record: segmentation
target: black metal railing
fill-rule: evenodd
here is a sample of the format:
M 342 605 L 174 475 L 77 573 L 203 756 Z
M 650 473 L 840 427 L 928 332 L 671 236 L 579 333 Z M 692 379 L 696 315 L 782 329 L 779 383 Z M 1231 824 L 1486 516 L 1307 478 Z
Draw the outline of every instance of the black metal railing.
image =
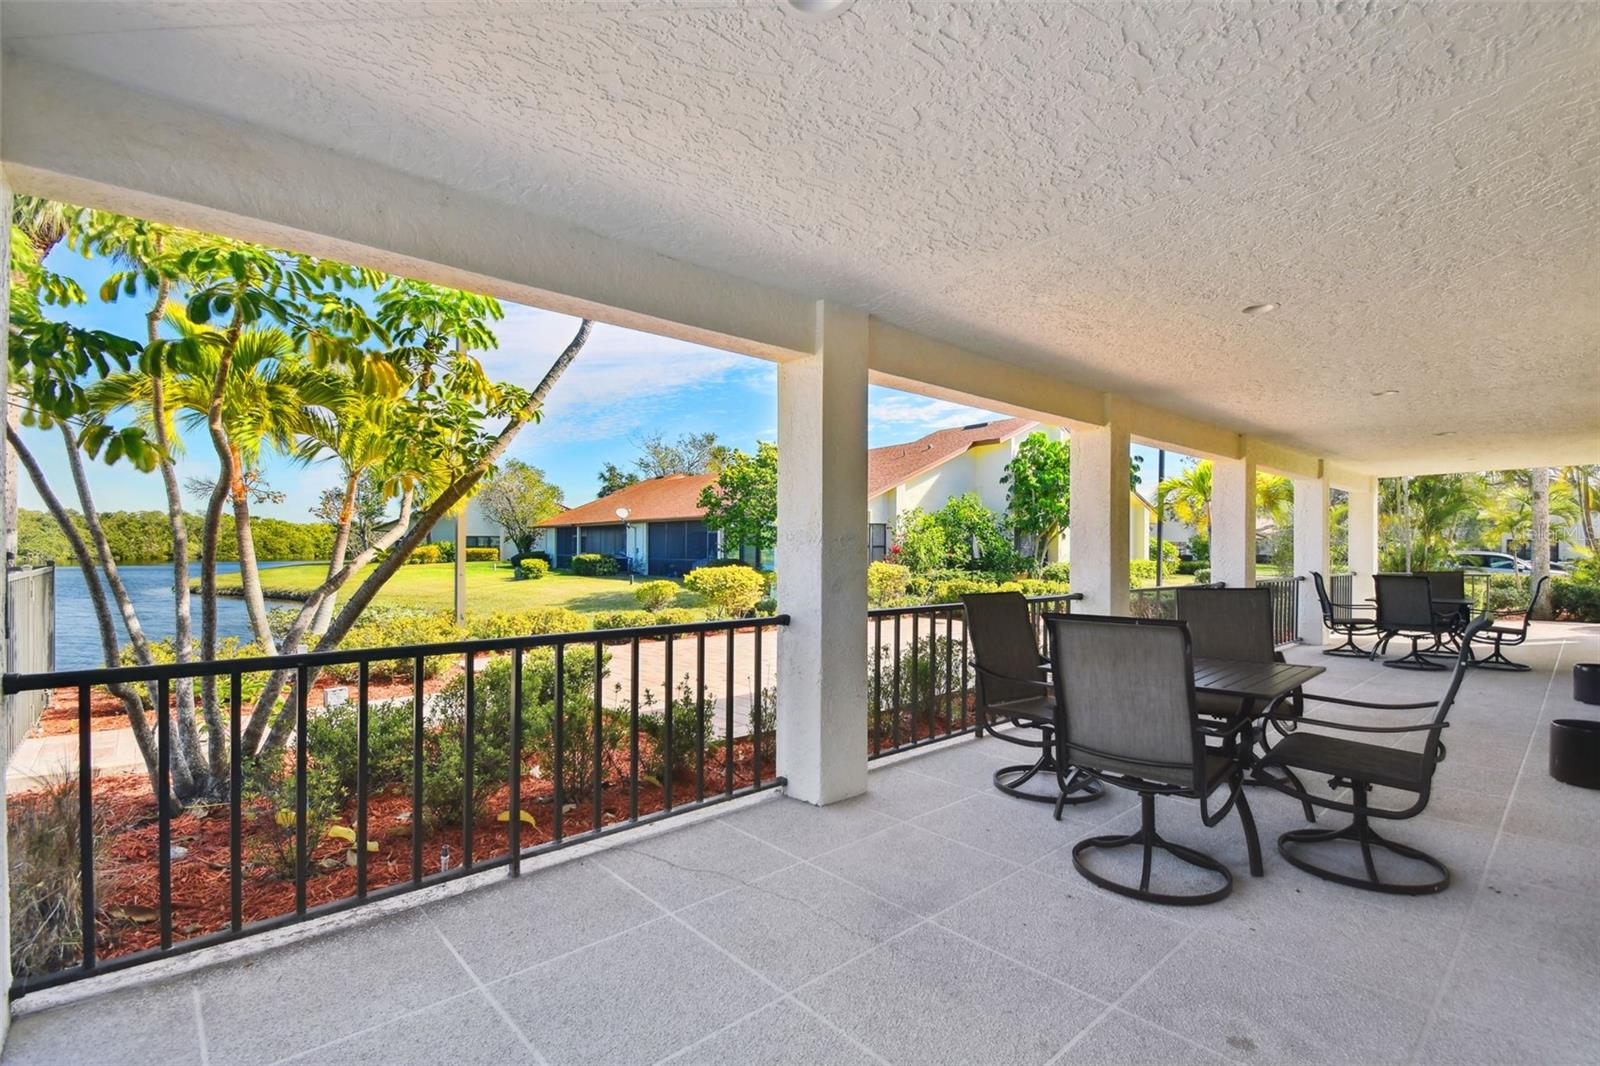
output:
M 1271 594 L 1273 639 L 1276 645 L 1283 645 L 1299 641 L 1299 594 L 1304 578 L 1296 576 L 1287 578 L 1274 578 L 1256 581 L 1256 587 L 1268 589 Z
M 868 758 L 873 759 L 974 732 L 976 727 L 974 675 L 970 643 L 965 629 L 963 608 L 959 602 L 898 608 L 876 608 L 868 611 Z M 1068 609 L 1082 594 L 1059 594 L 1028 598 L 1029 610 L 1040 648 L 1044 646 L 1044 615 Z
M 61 839 L 75 838 L 77 848 L 57 848 L 65 889 L 23 918 L 65 920 L 81 943 L 52 966 L 24 967 L 10 989 L 14 995 L 252 935 L 498 867 L 517 877 L 523 859 L 783 784 L 775 772 L 775 690 L 768 686 L 776 634 L 790 619 L 774 617 L 127 668 L 4 675 L 5 695 L 57 690 L 77 693 L 77 777 L 58 788 Z M 198 679 L 214 679 L 228 721 L 227 780 L 183 804 L 154 801 L 172 791 L 175 743 L 187 743 L 173 693 Z M 106 685 L 134 687 L 152 720 L 156 762 L 150 774 L 100 774 L 95 766 L 94 697 Z M 264 675 L 283 672 L 294 680 L 283 747 L 245 752 L 240 722 Z M 29 796 L 12 797 L 13 818 L 33 808 Z
M 1129 597 L 1129 612 L 1133 617 L 1172 620 L 1176 618 L 1176 593 L 1179 588 L 1221 588 L 1226 586 L 1221 582 L 1207 582 L 1184 585 L 1168 585 L 1130 588 Z

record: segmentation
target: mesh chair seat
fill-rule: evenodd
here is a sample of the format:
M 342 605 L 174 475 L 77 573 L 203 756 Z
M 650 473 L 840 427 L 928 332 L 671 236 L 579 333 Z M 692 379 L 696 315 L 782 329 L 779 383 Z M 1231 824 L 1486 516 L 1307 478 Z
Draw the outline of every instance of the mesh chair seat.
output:
M 1017 725 L 1029 728 L 1054 728 L 1056 714 L 1054 698 L 1047 696 L 1042 698 L 1013 701 L 1002 704 L 991 704 L 986 709 L 993 715 L 1010 719 Z
M 1276 743 L 1261 764 L 1288 766 L 1318 774 L 1361 780 L 1374 785 L 1416 791 L 1426 779 L 1427 774 L 1422 753 L 1330 736 L 1299 731 Z
M 1210 792 L 1220 785 L 1229 774 L 1238 768 L 1238 759 L 1222 753 L 1207 753 L 1204 758 L 1205 783 L 1197 790 L 1194 783 L 1194 772 L 1189 768 L 1156 767 L 1111 756 L 1083 756 L 1085 762 L 1091 763 L 1096 771 L 1121 775 L 1176 789 Z

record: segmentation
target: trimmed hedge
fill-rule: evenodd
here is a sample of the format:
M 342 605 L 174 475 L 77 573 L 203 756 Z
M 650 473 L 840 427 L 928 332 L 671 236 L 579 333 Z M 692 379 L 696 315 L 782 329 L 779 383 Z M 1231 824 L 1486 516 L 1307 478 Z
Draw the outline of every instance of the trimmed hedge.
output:
M 744 617 L 750 614 L 767 592 L 767 577 L 749 567 L 733 565 L 700 567 L 688 573 L 684 579 L 684 587 L 700 595 L 725 617 Z
M 573 556 L 571 567 L 573 574 L 580 576 L 612 576 L 618 574 L 618 565 L 616 559 L 612 556 L 593 553 L 584 553 Z
M 542 559 L 526 557 L 516 563 L 514 576 L 515 580 L 536 580 L 544 578 L 550 571 L 550 564 Z
M 1583 582 L 1571 579 L 1553 579 L 1551 585 L 1552 606 L 1558 618 L 1582 622 L 1600 622 L 1600 583 Z
M 500 561 L 500 552 L 498 548 L 490 547 L 467 547 L 466 552 L 466 562 L 481 562 L 485 561 L 496 562 Z
M 406 559 L 406 565 L 431 564 L 436 564 L 444 561 L 442 546 L 437 543 L 427 543 L 417 547 Z

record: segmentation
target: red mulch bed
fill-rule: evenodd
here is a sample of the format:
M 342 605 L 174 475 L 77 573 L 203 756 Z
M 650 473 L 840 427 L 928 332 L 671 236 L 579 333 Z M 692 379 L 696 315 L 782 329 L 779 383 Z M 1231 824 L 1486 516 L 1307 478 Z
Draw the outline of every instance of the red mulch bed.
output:
M 160 946 L 158 824 L 148 784 L 142 774 L 122 774 L 95 780 L 95 803 L 102 830 L 96 869 L 98 954 L 106 958 Z M 229 816 L 226 804 L 190 808 L 172 822 L 170 839 L 187 853 L 171 862 L 174 942 L 230 927 Z M 285 838 L 292 865 L 293 827 L 279 831 L 264 803 L 244 811 L 242 859 L 242 919 L 246 924 L 294 912 L 295 881 L 278 866 L 276 840 Z M 379 846 L 368 858 L 368 891 L 410 880 L 412 842 L 410 793 L 402 788 L 374 794 L 368 804 L 369 838 Z M 356 895 L 357 877 L 347 842 L 327 836 L 313 844 L 308 864 L 307 904 L 310 908 Z M 553 782 L 525 775 L 522 783 L 523 807 L 535 817 L 538 826 L 521 828 L 524 849 L 553 839 Z M 474 824 L 474 863 L 508 853 L 507 826 L 494 818 L 509 807 L 509 788 L 503 785 L 489 798 L 486 815 Z M 629 820 L 630 812 L 629 763 L 626 751 L 609 755 L 602 793 L 602 827 Z M 424 830 L 422 857 L 424 876 L 440 871 L 443 849 L 448 848 L 452 869 L 462 861 L 462 832 L 458 823 Z M 593 829 L 591 793 L 572 803 L 562 821 L 564 836 L 579 837 Z M 748 787 L 755 778 L 750 740 L 734 742 L 734 788 Z M 725 789 L 724 766 L 720 750 L 705 755 L 705 788 L 708 799 Z M 663 809 L 663 789 L 641 779 L 637 812 L 642 816 Z M 674 806 L 693 804 L 697 788 L 692 772 L 673 781 Z M 766 782 L 776 774 L 771 737 L 763 739 L 761 778 Z M 356 825 L 353 801 L 334 824 Z M 29 803 L 28 792 L 10 798 L 13 805 Z

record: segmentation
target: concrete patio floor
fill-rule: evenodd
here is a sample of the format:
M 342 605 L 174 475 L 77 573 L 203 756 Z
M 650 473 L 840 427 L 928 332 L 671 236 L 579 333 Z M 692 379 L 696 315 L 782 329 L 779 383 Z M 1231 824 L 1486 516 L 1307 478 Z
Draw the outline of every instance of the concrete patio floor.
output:
M 1205 831 L 1191 803 L 1159 800 L 1161 831 L 1228 861 L 1237 877 L 1234 895 L 1214 906 L 1182 910 L 1141 904 L 1097 891 L 1072 870 L 1070 844 L 1133 823 L 1132 799 L 1117 792 L 1052 822 L 1048 808 L 1000 797 L 988 776 L 1009 753 L 995 740 L 946 744 L 873 772 L 868 796 L 821 810 L 776 795 L 713 818 L 631 839 L 502 883 L 210 968 L 40 1011 L 20 1000 L 3 1063 L 515 1063 L 913 1063 L 1278 1062 L 1575 1063 L 1600 1059 L 1600 922 L 1594 887 L 1600 872 L 1600 794 L 1557 784 L 1546 775 L 1548 721 L 1598 712 L 1570 700 L 1572 663 L 1600 660 L 1600 626 L 1540 625 L 1519 657 L 1536 666 L 1530 674 L 1470 674 L 1453 715 L 1430 809 L 1389 834 L 1433 852 L 1451 867 L 1454 883 L 1441 896 L 1380 897 L 1309 878 L 1276 855 L 1276 835 L 1302 823 L 1295 802 L 1259 788 L 1250 792 L 1266 851 L 1266 877 L 1249 878 L 1237 819 Z M 1447 675 L 1415 675 L 1299 648 L 1289 657 L 1329 667 L 1313 692 L 1394 701 L 1438 695 Z

